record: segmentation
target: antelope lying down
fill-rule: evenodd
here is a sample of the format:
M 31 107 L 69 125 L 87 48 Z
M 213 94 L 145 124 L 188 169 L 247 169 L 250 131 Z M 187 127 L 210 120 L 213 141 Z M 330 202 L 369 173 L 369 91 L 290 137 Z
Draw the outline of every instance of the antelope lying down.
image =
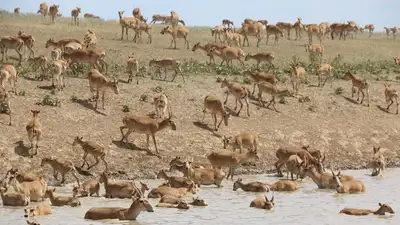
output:
M 364 183 L 360 181 L 355 179 L 342 182 L 340 178 L 340 171 L 336 175 L 332 170 L 332 174 L 337 187 L 336 190 L 339 193 L 350 193 L 350 194 L 354 193 L 365 192 L 365 187 Z
M 202 185 L 215 185 L 218 187 L 222 187 L 222 182 L 225 177 L 225 173 L 222 170 L 209 168 L 194 168 L 193 164 L 191 161 L 187 161 L 179 165 L 180 164 L 171 165 L 171 170 L 177 170 L 183 173 L 185 177 L 186 177 L 191 180 L 199 187 Z
M 385 215 L 385 213 L 395 214 L 394 210 L 388 205 L 386 204 L 379 203 L 379 209 L 375 210 L 366 209 L 348 208 L 346 208 L 342 209 L 339 213 L 350 215 L 361 216 L 372 214 L 377 215 Z
M 22 193 L 15 192 L 11 193 L 6 193 L 7 191 L 8 190 L 0 186 L 0 191 L 2 202 L 4 206 L 24 206 L 28 205 L 30 201 L 30 197 Z
M 250 203 L 250 207 L 258 208 L 263 209 L 270 210 L 274 209 L 274 196 L 269 200 L 266 194 L 264 198 L 262 198 L 260 197 L 255 199 Z
M 233 191 L 235 191 L 239 189 L 240 187 L 243 191 L 248 192 L 265 192 L 267 191 L 267 187 L 264 183 L 260 182 L 253 182 L 245 183 L 247 184 L 242 183 L 242 179 L 240 177 L 238 180 L 234 182 L 233 187 Z

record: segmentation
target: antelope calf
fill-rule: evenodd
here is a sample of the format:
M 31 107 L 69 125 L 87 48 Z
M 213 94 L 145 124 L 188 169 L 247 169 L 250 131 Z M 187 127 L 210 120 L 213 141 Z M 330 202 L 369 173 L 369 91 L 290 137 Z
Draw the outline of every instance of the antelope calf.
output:
M 260 81 L 257 85 L 259 90 L 258 97 L 259 104 L 263 106 L 264 107 L 265 106 L 263 101 L 262 100 L 262 93 L 266 93 L 271 95 L 273 97 L 272 98 L 267 106 L 268 109 L 271 103 L 275 111 L 278 111 L 275 106 L 275 98 L 278 97 L 288 97 L 293 95 L 286 89 L 280 90 L 275 86 L 268 82 L 264 81 Z
M 187 209 L 189 209 L 190 208 L 187 202 L 185 201 L 178 201 L 178 204 L 164 203 L 159 203 L 154 207 L 170 208 Z
M 60 39 L 59 41 L 55 41 L 55 40 L 51 38 L 47 40 L 45 46 L 46 49 L 50 47 L 57 48 L 61 48 L 63 52 L 65 49 L 65 47 L 67 44 L 74 43 L 78 44 L 82 46 L 85 45 L 82 42 L 76 39 L 68 38 Z
M 225 39 L 225 40 L 230 47 L 232 46 L 232 43 L 235 43 L 237 47 L 240 47 L 242 44 L 242 42 L 244 39 L 243 35 L 232 31 L 230 28 L 224 28 L 224 32 L 223 35 Z
M 127 27 L 132 29 L 135 31 L 135 35 L 133 39 L 133 42 L 138 43 L 138 42 L 141 38 L 141 37 L 142 32 L 145 32 L 147 34 L 148 38 L 147 43 L 150 44 L 152 43 L 152 37 L 151 32 L 152 28 L 150 24 L 145 23 L 141 22 L 142 23 L 136 24 L 132 23 Z
M 77 7 L 71 11 L 71 17 L 72 21 L 71 21 L 73 25 L 79 26 L 79 15 L 81 12 L 81 8 Z
M 226 127 L 227 125 L 228 127 L 228 120 L 230 116 L 230 113 L 226 111 L 222 103 L 218 97 L 213 95 L 207 95 L 204 99 L 203 117 L 202 121 L 204 121 L 206 110 L 209 110 L 214 123 L 214 130 L 217 131 L 220 126 L 223 121 Z M 221 119 L 217 127 L 217 114 L 221 115 Z
M 53 206 L 65 206 L 67 205 L 73 207 L 77 207 L 81 205 L 81 203 L 77 198 L 69 196 L 55 196 L 54 193 L 56 189 L 54 188 L 52 189 L 47 189 L 45 193 L 44 198 L 49 198 L 52 205 Z
M 232 180 L 233 178 L 234 172 L 236 168 L 247 162 L 252 159 L 259 160 L 259 155 L 258 155 L 256 150 L 250 150 L 246 153 L 242 154 L 234 152 L 213 152 L 207 156 L 207 158 L 210 162 L 214 169 L 215 168 L 228 167 L 229 169 L 227 177 L 227 179 L 228 179 L 230 175 Z
M 239 189 L 240 187 L 243 191 L 248 192 L 266 192 L 267 190 L 266 186 L 264 183 L 260 182 L 250 182 L 246 184 L 242 183 L 242 179 L 240 177 L 238 180 L 234 182 L 233 187 L 233 191 L 235 191 Z
M 302 180 L 304 177 L 303 168 L 306 164 L 306 160 L 302 160 L 298 155 L 291 155 L 288 159 L 286 163 L 287 173 L 287 178 L 289 178 L 289 173 L 291 174 L 291 178 L 292 182 L 294 180 L 293 175 L 294 174 L 296 174 L 296 179 L 300 178 L 299 177 L 299 175 Z
M 129 75 L 127 83 L 128 82 L 129 84 L 131 81 L 132 83 L 134 72 L 137 80 L 137 84 L 138 84 L 138 80 L 139 76 L 138 77 L 139 71 L 139 63 L 135 55 L 132 52 L 132 54 L 128 56 L 127 64 L 126 69 L 126 71 Z
M 153 67 L 154 66 L 158 67 L 160 73 L 160 69 L 163 68 L 164 72 L 164 79 L 162 80 L 166 80 L 167 72 L 168 69 L 174 70 L 175 72 L 173 77 L 171 81 L 172 82 L 174 81 L 178 73 L 180 73 L 182 77 L 184 82 L 186 82 L 185 81 L 181 68 L 181 62 L 178 60 L 171 58 L 165 58 L 161 59 L 154 59 L 150 60 L 149 65 L 149 67 Z
M 160 198 L 166 195 L 169 195 L 174 196 L 178 198 L 182 198 L 186 196 L 189 193 L 195 194 L 197 193 L 196 184 L 192 181 L 191 180 L 189 187 L 174 188 L 167 186 L 160 186 L 151 190 L 148 195 L 148 198 Z
M 391 84 L 387 84 L 385 83 L 384 85 L 385 89 L 384 91 L 386 103 L 387 103 L 387 110 L 388 112 L 390 107 L 395 101 L 396 105 L 396 114 L 398 114 L 398 96 L 397 92 L 393 87 L 392 89 Z
M 36 141 L 36 146 L 35 153 L 30 155 L 33 157 L 33 155 L 37 155 L 38 151 L 38 143 L 41 137 L 41 132 L 42 126 L 40 121 L 38 115 L 40 112 L 40 110 L 31 110 L 32 114 L 33 114 L 32 118 L 28 123 L 26 126 L 26 130 L 28 135 L 28 138 L 31 144 L 30 148 L 33 149 L 33 144 L 34 138 Z
M 336 174 L 335 174 L 332 169 L 332 173 L 334 181 L 336 185 L 336 191 L 339 193 L 350 193 L 350 194 L 354 193 L 365 192 L 365 187 L 364 183 L 358 180 L 354 179 L 353 180 L 341 181 L 340 176 L 340 171 Z
M 261 81 L 265 81 L 271 83 L 272 85 L 276 85 L 278 81 L 275 75 L 273 74 L 269 74 L 262 72 L 254 73 L 248 70 L 246 70 L 245 72 L 244 70 L 244 75 L 248 75 L 253 81 L 253 88 L 252 95 L 254 95 L 256 85 Z
M 224 105 L 226 105 L 229 95 L 230 94 L 232 94 L 235 98 L 235 106 L 234 110 L 238 109 L 237 108 L 237 104 L 239 101 L 240 107 L 238 111 L 237 114 L 239 116 L 240 113 L 243 107 L 242 99 L 244 99 L 245 102 L 247 107 L 247 114 L 250 118 L 249 108 L 248 95 L 248 91 L 246 87 L 238 83 L 230 81 L 225 78 L 221 83 L 221 88 L 223 88 L 227 87 L 228 91 L 226 93 L 226 98 L 224 102 Z
M 136 220 L 137 216 L 143 211 L 154 212 L 153 208 L 150 202 L 142 197 L 136 198 L 138 197 L 132 197 L 133 201 L 129 208 L 113 207 L 93 207 L 88 210 L 85 214 L 84 218 L 92 220 L 115 219 L 124 220 Z
M 90 179 L 86 181 L 81 185 L 79 186 L 73 186 L 73 197 L 77 197 L 79 193 L 80 195 L 80 197 L 84 197 L 91 196 L 95 194 L 99 197 L 100 184 L 98 180 L 96 179 Z
M 220 50 L 229 46 L 225 44 L 213 43 L 208 43 L 204 45 L 201 45 L 200 42 L 197 42 L 194 46 L 193 44 L 192 50 L 193 52 L 197 50 L 197 49 L 201 49 L 202 50 L 208 54 L 209 50 L 212 48 L 218 48 L 216 49 Z M 210 65 L 212 61 L 215 65 L 215 62 L 214 55 L 212 54 L 209 55 L 210 59 Z
M 184 166 L 186 161 L 182 160 L 180 156 L 177 156 L 171 160 L 169 164 L 170 166 L 170 171 L 173 171 L 176 165 L 178 167 L 182 167 Z M 191 166 L 196 169 L 197 168 L 208 168 L 209 166 L 205 164 L 197 162 L 193 162 L 192 161 Z
M 153 140 L 156 152 L 159 153 L 156 142 L 155 135 L 156 133 L 169 127 L 173 130 L 176 131 L 176 126 L 172 119 L 172 112 L 168 118 L 161 121 L 148 117 L 137 116 L 135 115 L 125 116 L 123 119 L 123 126 L 120 127 L 122 137 L 120 141 L 123 143 L 125 139 L 128 143 L 128 136 L 133 132 L 141 133 L 146 134 L 147 144 L 147 148 L 149 151 L 149 137 L 151 136 Z M 123 129 L 129 129 L 124 135 Z
M 18 76 L 17 71 L 14 66 L 9 64 L 5 64 L 0 67 L 0 79 L 1 87 L 5 88 L 5 83 L 8 82 L 13 92 L 16 93 L 16 84 Z
M 201 199 L 198 197 L 194 198 L 193 197 L 193 201 L 188 203 L 189 205 L 200 206 L 208 206 L 208 203 L 203 199 Z
M 111 89 L 115 94 L 119 94 L 120 92 L 119 91 L 118 80 L 112 81 L 110 81 L 102 74 L 96 69 L 92 69 L 88 74 L 89 85 L 91 93 L 93 94 L 93 99 L 94 97 L 96 101 L 95 105 L 95 109 L 97 109 L 98 104 L 98 100 L 100 96 L 100 91 L 102 94 L 102 107 L 104 111 L 105 109 L 104 103 L 105 101 L 105 93 L 107 89 Z
M 176 49 L 176 40 L 177 38 L 181 38 L 185 40 L 185 45 L 187 46 L 187 50 L 189 50 L 189 42 L 187 39 L 189 32 L 188 28 L 180 26 L 171 28 L 168 26 L 161 30 L 160 34 L 164 35 L 165 33 L 170 34 L 172 38 L 170 46 L 171 49 L 173 44 L 174 44 L 174 49 Z
M 215 42 L 217 42 L 217 36 L 218 38 L 221 43 L 223 43 L 223 41 L 221 39 L 221 35 L 225 34 L 224 33 L 224 26 L 222 25 L 218 25 L 213 28 L 209 30 L 211 30 L 211 35 L 215 37 Z
M 62 178 L 61 183 L 62 184 L 66 183 L 65 182 L 65 175 L 70 172 L 76 180 L 79 187 L 80 183 L 77 175 L 77 171 L 76 168 L 72 162 L 68 160 L 61 160 L 51 157 L 43 157 L 41 161 L 41 167 L 45 166 L 47 163 L 53 170 L 53 176 L 58 182 L 58 173 L 61 173 Z
M 85 48 L 95 48 L 97 43 L 97 38 L 95 32 L 92 30 L 88 29 L 88 30 L 84 37 L 84 42 Z
M 55 87 L 54 80 L 56 80 L 57 84 L 57 88 L 59 91 L 65 88 L 65 74 L 67 70 L 67 62 L 64 60 L 56 60 L 52 62 L 49 67 L 49 71 L 52 73 L 52 86 Z
M 387 204 L 385 204 L 379 203 L 379 209 L 375 210 L 365 209 L 349 208 L 345 208 L 340 211 L 339 213 L 350 215 L 361 216 L 370 215 L 368 214 L 381 215 L 385 215 L 385 213 L 395 214 L 393 213 L 395 213 L 393 209 Z
M 84 152 L 83 158 L 83 162 L 81 166 L 82 169 L 86 163 L 88 170 L 95 166 L 99 163 L 100 159 L 102 160 L 105 166 L 105 170 L 107 173 L 108 169 L 108 164 L 105 159 L 106 153 L 106 151 L 103 146 L 91 141 L 83 141 L 83 137 L 76 136 L 72 145 L 73 147 L 77 145 L 80 145 Z M 93 165 L 89 166 L 89 164 L 86 159 L 88 154 L 90 154 L 94 157 L 96 161 Z
M 300 84 L 304 83 L 306 78 L 306 72 L 304 67 L 299 66 L 298 62 L 291 64 L 292 69 L 291 80 L 293 91 L 293 95 L 298 94 L 299 88 L 300 88 Z
M 6 105 L 9 111 L 9 126 L 13 125 L 12 124 L 12 117 L 11 113 L 12 115 L 11 106 L 11 99 L 10 95 L 7 90 L 2 87 L 0 87 L 0 104 L 3 103 Z
M 255 199 L 250 203 L 250 207 L 258 208 L 263 209 L 270 210 L 274 209 L 274 197 L 273 195 L 270 201 L 267 196 L 266 194 L 264 198 L 262 198 L 260 197 Z
M 241 132 L 239 133 L 232 137 L 233 136 L 226 137 L 225 135 L 223 138 L 224 149 L 226 149 L 228 145 L 232 146 L 234 153 L 238 147 L 240 149 L 240 153 L 242 153 L 243 146 L 249 150 L 257 150 L 257 149 L 259 142 L 258 134 L 257 134 L 253 132 Z
M 155 109 L 156 115 L 158 118 L 165 119 L 167 118 L 167 109 L 169 114 L 171 114 L 172 113 L 171 108 L 171 104 L 167 96 L 163 93 L 160 94 L 156 95 L 153 98 L 153 102 Z
M 333 69 L 333 68 L 330 64 L 326 63 L 323 63 L 319 65 L 318 64 L 316 73 L 318 77 L 318 86 L 319 88 L 322 84 L 322 87 L 324 87 L 327 81 L 331 76 Z M 323 79 L 323 76 L 325 76 L 325 79 Z
M 264 61 L 267 62 L 268 62 L 269 65 L 273 65 L 272 62 L 275 58 L 275 54 L 273 53 L 266 53 L 260 52 L 258 53 L 252 54 L 248 53 L 245 58 L 245 61 L 249 61 L 247 60 L 252 59 L 256 60 L 257 64 L 257 68 L 259 68 L 260 63 Z
M 3 205 L 6 206 L 26 206 L 28 205 L 30 201 L 30 197 L 26 195 L 23 193 L 16 192 L 10 193 L 6 193 L 7 191 L 8 190 L 0 186 L 0 193 Z
M 35 79 L 40 80 L 42 81 L 46 76 L 48 62 L 47 58 L 43 55 L 39 55 L 41 56 L 33 57 L 29 57 L 27 61 L 31 64 L 34 69 L 36 70 L 40 69 L 41 74 L 39 74 L 35 75 Z
M 354 95 L 354 91 L 353 90 L 357 90 L 357 96 L 358 94 L 357 102 L 359 101 L 360 93 L 361 91 L 362 97 L 362 98 L 359 104 L 362 104 L 365 96 L 364 90 L 365 90 L 367 97 L 367 101 L 368 101 L 367 105 L 369 108 L 369 101 L 370 103 L 369 96 L 369 85 L 366 79 L 364 79 L 357 75 L 353 75 L 350 71 L 346 72 L 344 77 L 345 79 L 349 79 L 352 81 L 352 99 Z
M 227 47 L 220 50 L 219 50 L 216 48 L 211 48 L 207 54 L 208 56 L 215 55 L 219 56 L 222 60 L 222 61 L 220 65 L 221 67 L 225 61 L 228 66 L 229 66 L 229 61 L 231 66 L 232 66 L 232 61 L 233 59 L 237 59 L 241 64 L 243 67 L 244 65 L 243 57 L 245 57 L 245 55 L 242 49 L 233 47 Z
M 60 60 L 62 55 L 62 49 L 58 47 L 56 47 L 52 49 L 51 52 L 51 56 L 52 60 Z
M 294 181 L 290 180 L 278 180 L 278 181 L 272 184 L 265 184 L 269 192 L 270 191 L 280 191 L 289 192 L 298 190 L 301 186 L 299 182 Z
M 8 53 L 7 55 L 8 49 L 14 49 L 17 53 L 19 56 L 19 64 L 17 65 L 21 65 L 22 61 L 22 47 L 24 46 L 24 42 L 21 38 L 17 37 L 5 36 L 0 39 L 0 50 L 2 54 L 2 62 L 4 62 L 4 60 L 8 61 Z
M 277 45 L 278 45 L 279 38 L 282 37 L 282 38 L 284 37 L 283 32 L 281 28 L 275 25 L 267 25 L 266 31 L 267 33 L 266 44 L 268 45 L 269 38 L 272 34 L 273 35 L 275 36 L 274 40 L 274 44 Z
M 384 157 L 382 152 L 381 151 L 380 146 L 375 147 L 374 145 L 373 150 L 373 156 L 370 162 L 370 165 L 373 169 L 371 176 L 376 176 L 382 174 L 382 173 L 385 169 L 386 164 L 385 161 L 385 157 Z
M 18 33 L 18 37 L 23 40 L 24 44 L 25 47 L 29 49 L 30 53 L 29 57 L 34 57 L 35 51 L 34 53 L 33 47 L 35 43 L 35 40 L 32 35 L 29 35 L 24 32 L 20 30 Z
M 321 44 L 306 44 L 305 47 L 305 52 L 309 52 L 311 54 L 316 54 L 318 55 L 320 59 L 322 59 L 324 52 L 324 46 Z
M 32 206 L 30 206 L 24 209 L 25 215 L 24 213 L 24 217 L 29 217 L 49 215 L 52 214 L 52 210 L 50 205 L 45 203 L 43 203 L 38 205 Z

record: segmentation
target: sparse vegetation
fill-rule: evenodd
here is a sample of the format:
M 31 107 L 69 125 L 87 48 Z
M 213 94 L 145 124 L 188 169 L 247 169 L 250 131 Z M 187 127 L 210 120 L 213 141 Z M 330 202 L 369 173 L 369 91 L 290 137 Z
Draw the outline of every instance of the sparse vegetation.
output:
M 127 105 L 123 105 L 123 107 L 122 111 L 125 112 L 130 112 L 130 107 Z
M 36 102 L 36 105 L 49 106 L 61 106 L 61 102 L 57 97 L 53 97 L 49 95 L 45 95 L 42 99 Z

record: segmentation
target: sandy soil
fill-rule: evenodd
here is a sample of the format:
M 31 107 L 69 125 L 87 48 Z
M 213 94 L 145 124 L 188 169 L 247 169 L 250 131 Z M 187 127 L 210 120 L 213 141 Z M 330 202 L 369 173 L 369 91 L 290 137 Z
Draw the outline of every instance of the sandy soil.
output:
M 157 171 L 167 168 L 170 160 L 176 156 L 192 157 L 197 161 L 208 163 L 205 155 L 213 151 L 223 151 L 223 145 L 221 139 L 222 135 L 232 135 L 242 131 L 254 131 L 260 134 L 260 160 L 255 162 L 255 166 L 244 167 L 237 173 L 258 173 L 271 171 L 276 160 L 275 151 L 279 146 L 308 144 L 313 147 L 327 153 L 326 165 L 338 168 L 364 168 L 372 155 L 372 145 L 379 145 L 386 150 L 389 166 L 396 166 L 400 163 L 398 143 L 400 128 L 399 116 L 380 109 L 385 107 L 383 88 L 383 82 L 374 79 L 382 75 L 366 76 L 370 78 L 370 106 L 355 104 L 351 97 L 351 81 L 335 80 L 322 89 L 307 85 L 301 90 L 301 94 L 310 98 L 310 102 L 301 103 L 297 98 L 287 98 L 287 104 L 277 103 L 278 112 L 259 106 L 255 98 L 250 99 L 250 117 L 243 115 L 231 117 L 228 127 L 222 126 L 218 132 L 211 132 L 212 122 L 209 114 L 201 124 L 203 99 L 207 94 L 215 94 L 223 98 L 224 91 L 216 81 L 218 74 L 186 74 L 186 84 L 179 76 L 174 83 L 154 80 L 147 77 L 139 79 L 140 84 L 120 82 L 120 95 L 108 92 L 106 98 L 106 110 L 95 111 L 92 103 L 86 100 L 91 96 L 85 76 L 75 77 L 69 76 L 66 80 L 67 87 L 64 91 L 52 93 L 50 89 L 51 81 L 33 81 L 34 73 L 29 73 L 19 79 L 17 85 L 18 91 L 25 91 L 25 96 L 12 95 L 13 125 L 8 127 L 8 115 L 0 114 L 0 166 L 0 178 L 10 166 L 17 167 L 24 171 L 41 171 L 50 177 L 51 172 L 48 167 L 40 168 L 41 157 L 52 156 L 73 161 L 75 165 L 81 165 L 83 152 L 79 147 L 72 148 L 73 139 L 78 135 L 102 145 L 108 150 L 107 159 L 111 171 L 119 171 L 125 173 L 128 178 L 154 178 Z M 153 28 L 153 44 L 134 44 L 131 40 L 134 35 L 130 32 L 129 40 L 119 41 L 121 31 L 117 22 L 89 22 L 82 19 L 80 28 L 73 27 L 65 20 L 53 25 L 49 25 L 38 17 L 29 18 L 6 18 L 0 21 L 0 31 L 2 35 L 15 35 L 19 29 L 32 34 L 37 42 L 35 47 L 37 54 L 43 54 L 50 58 L 50 50 L 44 48 L 46 40 L 50 38 L 57 40 L 62 37 L 72 37 L 82 39 L 88 27 L 95 31 L 99 40 L 99 47 L 107 52 L 106 60 L 110 66 L 110 74 L 124 80 L 128 78 L 124 70 L 127 55 L 132 52 L 137 54 L 142 65 L 147 65 L 150 58 L 173 57 L 183 60 L 197 60 L 203 62 L 208 59 L 203 52 L 194 52 L 184 49 L 182 40 L 178 40 L 179 50 L 168 49 L 171 37 L 159 35 L 160 26 Z M 176 132 L 169 129 L 160 132 L 156 136 L 162 159 L 147 155 L 143 149 L 146 145 L 145 135 L 133 133 L 130 137 L 130 142 L 138 146 L 132 149 L 120 144 L 121 135 L 119 129 L 126 114 L 146 115 L 154 112 L 154 108 L 150 101 L 157 86 L 169 95 L 172 102 L 173 120 L 177 126 Z M 327 58 L 331 59 L 339 53 L 344 54 L 347 63 L 368 58 L 372 60 L 389 59 L 400 46 L 400 41 L 387 40 L 380 33 L 369 39 L 365 36 L 343 42 L 329 40 L 325 42 Z M 280 40 L 280 46 L 265 45 L 265 39 L 260 49 L 255 48 L 255 41 L 250 38 L 251 48 L 244 48 L 245 52 L 272 51 L 277 54 L 276 65 L 288 64 L 293 52 L 298 53 L 303 60 L 307 60 L 307 56 L 300 44 L 307 42 Z M 27 157 L 29 142 L 24 128 L 31 117 L 30 109 L 40 109 L 40 118 L 43 126 L 42 137 L 38 155 L 33 158 Z M 208 28 L 195 28 L 190 28 L 190 39 L 191 46 L 197 41 L 208 42 L 213 40 Z M 37 106 L 35 102 L 40 101 L 46 94 L 61 100 L 61 107 Z M 100 173 L 104 168 L 101 163 L 91 171 L 95 174 Z M 128 105 L 131 110 L 128 114 L 122 111 L 124 105 Z M 234 101 L 231 97 L 226 106 L 234 108 Z M 310 85 L 317 82 L 315 76 L 309 76 Z M 334 91 L 341 86 L 344 91 L 338 96 Z M 381 74 L 394 81 L 395 74 Z M 290 87 L 289 83 L 279 83 L 280 87 Z M 77 96 L 78 102 L 71 101 L 71 96 Z M 147 100 L 142 101 L 143 95 L 147 95 Z M 392 82 L 395 88 L 399 87 L 397 83 Z M 90 164 L 95 161 L 89 156 Z M 16 56 L 11 50 L 9 56 Z M 25 61 L 23 68 L 29 67 Z M 152 142 L 149 147 L 154 150 Z M 235 79 L 233 75 L 227 78 Z M 253 85 L 248 85 L 251 91 Z M 70 182 L 73 178 L 68 176 Z

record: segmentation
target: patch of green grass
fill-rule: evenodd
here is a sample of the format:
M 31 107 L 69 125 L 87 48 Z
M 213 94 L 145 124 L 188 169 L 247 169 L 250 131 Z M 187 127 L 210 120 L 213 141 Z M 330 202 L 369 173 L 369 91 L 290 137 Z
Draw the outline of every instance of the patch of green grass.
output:
M 58 98 L 50 96 L 51 95 L 45 95 L 42 100 L 41 100 L 37 102 L 36 101 L 36 105 L 49 106 L 61 106 L 61 102 Z
M 122 111 L 125 112 L 130 112 L 130 107 L 127 105 L 123 105 L 123 107 Z
M 77 96 L 73 95 L 70 97 L 71 102 L 78 102 L 79 100 Z

